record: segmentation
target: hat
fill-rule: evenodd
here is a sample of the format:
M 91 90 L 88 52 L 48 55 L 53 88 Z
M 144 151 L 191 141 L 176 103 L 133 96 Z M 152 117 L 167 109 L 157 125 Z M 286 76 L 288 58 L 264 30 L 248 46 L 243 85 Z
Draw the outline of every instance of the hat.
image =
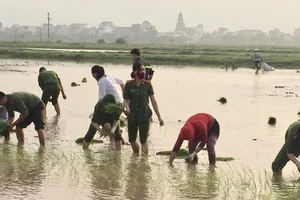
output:
M 258 49 L 254 49 L 254 52 L 258 52 L 259 50 Z
M 180 137 L 184 140 L 190 140 L 194 138 L 194 132 L 193 127 L 189 124 L 185 124 L 182 128 L 180 132 Z

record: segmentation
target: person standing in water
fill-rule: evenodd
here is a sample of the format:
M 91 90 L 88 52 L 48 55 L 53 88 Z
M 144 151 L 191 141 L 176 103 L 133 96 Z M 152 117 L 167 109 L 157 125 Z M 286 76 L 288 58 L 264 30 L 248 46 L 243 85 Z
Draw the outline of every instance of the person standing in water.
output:
M 148 146 L 147 142 L 148 134 L 150 126 L 150 117 L 152 116 L 152 112 L 149 106 L 149 96 L 155 112 L 158 118 L 160 125 L 163 126 L 164 124 L 159 112 L 158 105 L 154 96 L 154 93 L 152 85 L 149 81 L 145 80 L 146 72 L 145 67 L 140 63 L 136 65 L 136 69 L 132 74 L 134 75 L 133 80 L 128 81 L 125 85 L 123 96 L 124 98 L 124 103 L 125 111 L 128 117 L 128 131 L 129 141 L 134 152 L 134 153 L 139 154 L 139 146 L 137 142 L 136 143 L 138 129 L 139 130 L 140 142 L 142 146 L 142 151 L 144 154 L 148 154 Z
M 134 49 L 132 49 L 131 52 L 132 60 L 134 61 L 133 66 L 133 67 L 132 71 L 136 71 L 136 68 L 140 65 L 138 64 L 142 64 L 145 68 L 146 71 L 145 80 L 151 81 L 153 77 L 154 73 L 154 72 L 150 64 L 140 57 L 140 50 L 136 48 Z M 132 74 L 132 76 L 135 76 L 133 74 Z M 135 77 L 133 77 L 131 77 L 133 78 Z
M 254 60 L 254 64 L 256 68 L 256 73 L 257 75 L 260 69 L 261 69 L 260 64 L 262 61 L 263 63 L 263 60 L 260 54 L 258 49 L 256 49 L 255 48 L 254 53 L 251 59 L 252 60 Z
M 17 92 L 10 94 L 6 95 L 6 94 L 0 91 L 0 105 L 6 107 L 8 114 L 8 132 L 11 132 L 14 127 L 16 127 L 16 134 L 19 144 L 24 144 L 24 134 L 23 129 L 25 128 L 33 122 L 35 126 L 35 130 L 37 131 L 40 143 L 40 145 L 45 146 L 45 133 L 44 129 L 45 121 L 44 123 L 45 106 L 41 99 L 35 95 L 30 93 L 24 92 Z M 15 116 L 14 111 L 21 113 L 19 117 L 15 122 L 14 119 Z
M 300 173 L 300 162 L 297 158 L 300 154 L 300 121 L 298 120 L 290 125 L 286 132 L 285 137 L 285 142 L 272 164 L 273 177 L 274 176 L 281 176 L 282 174 L 282 170 L 289 161 L 291 161 L 294 163 Z
M 88 131 L 84 137 L 83 148 L 88 148 L 93 138 L 97 131 L 97 129 L 100 133 L 102 131 L 99 126 L 101 125 L 103 128 L 105 132 L 109 133 L 111 137 L 114 136 L 116 150 L 120 151 L 121 149 L 122 139 L 119 125 L 119 121 L 120 115 L 112 114 L 108 114 L 106 111 L 105 106 L 109 104 L 110 103 L 114 104 L 118 104 L 118 103 L 114 95 L 110 94 L 106 94 L 102 99 L 101 98 L 95 106 L 92 120 L 90 125 Z
M 64 100 L 65 99 L 68 97 L 65 94 L 61 81 L 57 74 L 53 71 L 49 71 L 45 69 L 47 68 L 41 67 L 39 70 L 38 83 L 43 92 L 42 96 L 42 100 L 44 103 L 46 107 L 49 100 L 50 101 L 51 101 L 54 107 L 57 114 L 58 115 L 60 115 L 60 107 L 58 102 L 58 98 L 61 91 Z
M 189 140 L 188 146 L 190 155 L 187 159 L 188 162 L 197 162 L 198 160 L 197 153 L 203 149 L 206 144 L 207 146 L 209 161 L 210 166 L 215 166 L 216 162 L 216 157 L 215 146 L 220 134 L 220 127 L 218 121 L 214 117 L 209 114 L 203 113 L 199 113 L 194 115 L 189 118 L 181 129 L 177 140 L 174 146 L 169 159 L 169 163 L 172 164 L 184 140 Z

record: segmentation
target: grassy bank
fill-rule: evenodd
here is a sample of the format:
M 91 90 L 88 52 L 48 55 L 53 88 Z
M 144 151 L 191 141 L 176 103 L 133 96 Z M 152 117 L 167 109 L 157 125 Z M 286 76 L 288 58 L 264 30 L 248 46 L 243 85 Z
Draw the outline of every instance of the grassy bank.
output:
M 300 60 L 299 56 L 300 52 L 300 47 L 259 46 L 261 47 L 247 46 L 215 46 L 193 45 L 168 45 L 146 44 L 107 44 L 85 43 L 58 43 L 36 42 L 0 42 L 0 58 L 11 59 L 38 59 L 64 61 L 89 62 L 100 63 L 131 64 L 129 52 L 132 48 L 140 48 L 142 52 L 142 56 L 153 65 L 161 65 L 206 66 L 223 66 L 228 65 L 230 68 L 233 64 L 238 67 L 252 67 L 253 63 L 250 61 L 252 54 L 253 48 L 259 48 L 264 59 L 264 61 L 273 66 L 279 68 L 300 68 Z M 32 50 L 26 48 L 42 48 L 65 49 L 79 49 L 110 50 L 129 51 L 127 52 L 117 52 L 113 53 L 109 52 L 68 52 L 54 51 Z

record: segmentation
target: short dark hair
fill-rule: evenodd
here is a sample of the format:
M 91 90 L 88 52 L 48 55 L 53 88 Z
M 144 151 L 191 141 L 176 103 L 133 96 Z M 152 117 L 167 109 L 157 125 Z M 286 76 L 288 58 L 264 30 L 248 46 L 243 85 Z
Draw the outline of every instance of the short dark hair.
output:
M 131 52 L 132 56 L 134 54 L 138 56 L 140 56 L 140 50 L 136 48 L 132 49 Z
M 96 73 L 97 74 L 97 78 L 96 79 L 98 80 L 104 76 L 105 75 L 105 71 L 103 67 L 98 65 L 94 65 L 91 70 L 92 73 Z
M 39 70 L 39 72 L 40 74 L 42 70 L 46 70 L 46 68 L 45 67 L 41 67 Z
M 0 99 L 6 96 L 6 94 L 1 91 L 0 92 Z
M 132 70 L 135 71 L 140 71 L 143 64 L 140 62 L 135 62 L 133 65 Z

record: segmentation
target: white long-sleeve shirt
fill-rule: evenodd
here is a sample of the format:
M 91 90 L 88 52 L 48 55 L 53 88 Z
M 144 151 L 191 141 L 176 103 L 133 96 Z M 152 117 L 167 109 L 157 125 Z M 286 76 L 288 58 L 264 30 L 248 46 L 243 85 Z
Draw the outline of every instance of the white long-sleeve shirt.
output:
M 123 82 L 122 80 L 109 75 L 104 75 L 103 77 L 98 80 L 98 84 L 99 88 L 98 95 L 99 99 L 104 97 L 107 94 L 111 94 L 115 96 L 118 102 L 122 103 L 123 102 L 123 98 L 119 91 L 120 85 L 124 83 Z

